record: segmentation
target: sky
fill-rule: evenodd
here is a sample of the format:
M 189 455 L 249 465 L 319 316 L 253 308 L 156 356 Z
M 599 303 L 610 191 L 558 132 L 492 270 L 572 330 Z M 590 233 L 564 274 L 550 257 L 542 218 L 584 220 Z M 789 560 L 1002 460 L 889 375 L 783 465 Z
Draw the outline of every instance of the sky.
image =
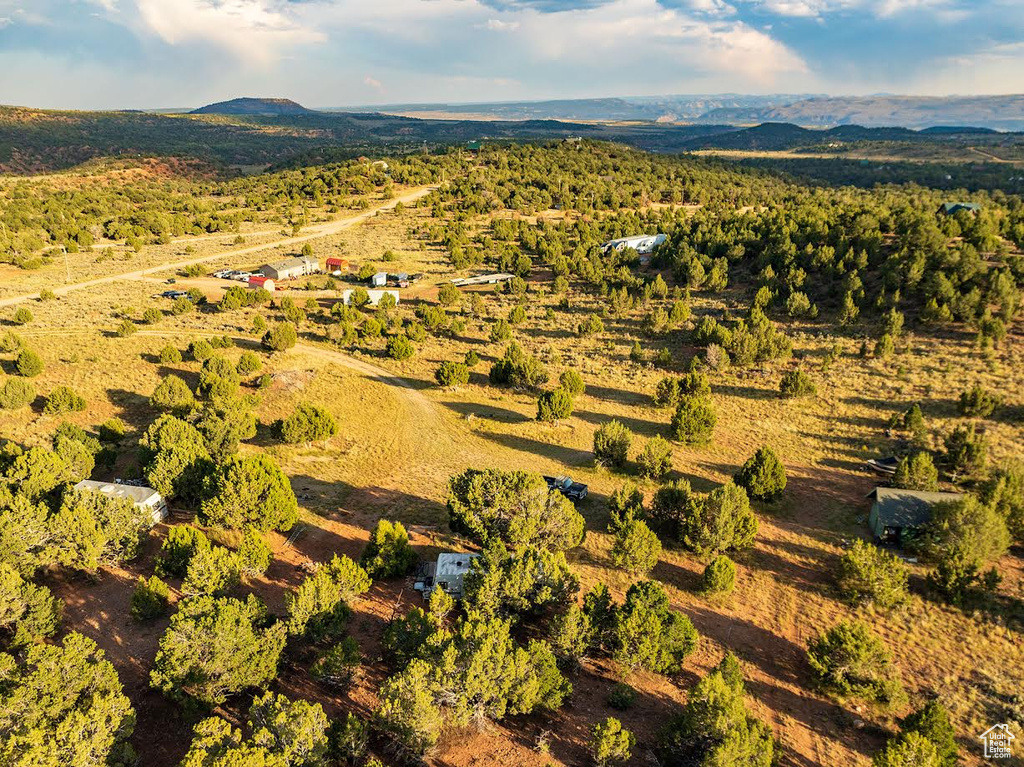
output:
M 291 98 L 311 108 L 417 102 L 470 102 L 674 94 L 779 93 L 966 95 L 1024 92 L 1024 0 L 0 0 L 0 103 L 52 108 L 185 108 L 241 96 Z

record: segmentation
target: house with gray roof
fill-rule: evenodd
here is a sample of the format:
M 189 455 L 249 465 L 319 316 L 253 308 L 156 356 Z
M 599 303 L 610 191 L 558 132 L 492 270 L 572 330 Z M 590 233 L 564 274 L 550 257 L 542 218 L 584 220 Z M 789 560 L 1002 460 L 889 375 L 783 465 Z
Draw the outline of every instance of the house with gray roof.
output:
M 933 507 L 939 503 L 956 501 L 964 498 L 962 493 L 921 491 L 887 487 L 876 487 L 867 497 L 874 501 L 869 516 L 869 526 L 879 540 L 901 545 L 920 528 L 931 520 Z

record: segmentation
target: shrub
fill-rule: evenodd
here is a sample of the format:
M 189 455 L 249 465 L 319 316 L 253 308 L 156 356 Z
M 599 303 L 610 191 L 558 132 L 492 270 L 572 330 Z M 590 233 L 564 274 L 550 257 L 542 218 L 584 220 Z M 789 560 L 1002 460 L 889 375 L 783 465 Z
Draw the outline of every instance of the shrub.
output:
M 937 767 L 955 767 L 959 764 L 958 749 L 955 733 L 950 722 L 948 711 L 939 701 L 933 700 L 900 721 L 901 734 L 897 739 L 902 739 L 914 734 L 921 736 L 935 746 L 938 759 Z
M 508 322 L 512 325 L 518 325 L 525 321 L 527 317 L 525 309 L 520 305 L 515 305 L 510 311 L 508 317 Z
M 321 654 L 309 669 L 313 678 L 325 685 L 340 690 L 347 690 L 354 679 L 362 658 L 358 642 L 353 637 L 346 637 Z
M 439 385 L 449 388 L 456 388 L 467 384 L 469 380 L 469 369 L 466 364 L 446 360 L 441 362 L 435 372 L 435 379 Z
M 908 458 L 904 456 L 899 460 L 893 479 L 893 485 L 898 488 L 910 489 L 924 491 L 934 491 L 938 489 L 938 472 L 935 466 L 930 453 L 923 451 L 918 451 Z
M 697 445 L 710 443 L 718 419 L 713 402 L 709 396 L 703 395 L 684 396 L 679 403 L 671 420 L 670 427 L 670 435 L 676 440 L 684 443 Z
M 304 402 L 299 404 L 291 415 L 282 421 L 280 428 L 282 439 L 287 443 L 291 444 L 327 441 L 337 433 L 338 427 L 337 421 L 331 413 L 325 409 L 309 403 Z
M 259 356 L 252 351 L 246 350 L 241 354 L 236 367 L 237 372 L 242 375 L 248 375 L 259 371 L 262 367 L 262 362 Z
M 854 604 L 871 603 L 886 609 L 894 607 L 904 602 L 907 597 L 908 572 L 906 566 L 894 555 L 878 548 L 859 538 L 841 557 L 838 576 L 838 585 L 842 596 Z
M 672 469 L 672 449 L 670 443 L 659 435 L 654 435 L 647 443 L 637 459 L 641 475 L 653 480 L 659 480 L 665 477 Z
M 628 684 L 621 682 L 617 682 L 612 688 L 608 696 L 608 704 L 613 708 L 617 710 L 628 710 L 633 706 L 636 700 L 637 696 L 636 690 Z
M 445 283 L 439 288 L 438 295 L 438 300 L 443 306 L 450 307 L 458 305 L 462 299 L 461 291 L 454 285 L 450 283 Z
M 627 462 L 633 436 L 629 429 L 616 419 L 604 424 L 596 430 L 593 440 L 595 460 L 601 465 L 618 468 L 623 467 Z
M 182 578 L 186 575 L 189 563 L 196 551 L 210 548 L 211 544 L 205 533 L 197 528 L 187 525 L 174 525 L 168 529 L 167 535 L 162 544 L 157 569 L 158 574 Z
M 611 553 L 611 558 L 614 565 L 621 568 L 634 575 L 645 577 L 657 564 L 662 548 L 660 541 L 644 522 L 628 512 L 624 515 L 613 514 L 610 530 L 614 537 Z
M 568 392 L 561 388 L 556 389 L 542 393 L 538 399 L 537 420 L 545 422 L 554 422 L 570 417 L 573 410 L 573 398 Z
M 196 339 L 189 343 L 188 347 L 188 351 L 193 360 L 197 362 L 203 362 L 213 354 L 213 346 L 210 341 L 203 339 Z
M 996 510 L 1005 520 L 1010 533 L 1015 540 L 1024 542 L 1024 464 L 1011 463 L 997 469 L 982 488 L 982 500 Z
M 808 659 L 816 680 L 823 689 L 841 696 L 859 697 L 869 701 L 889 704 L 898 702 L 903 696 L 902 688 L 891 663 L 891 654 L 880 639 L 863 622 L 854 620 L 841 622 L 810 642 L 808 652 Z
M 173 698 L 210 707 L 220 705 L 231 695 L 247 688 L 264 688 L 276 677 L 278 661 L 287 639 L 283 622 L 269 623 L 265 606 L 251 594 L 246 600 L 200 596 L 182 602 L 162 638 L 150 676 L 151 686 Z
M 887 743 L 883 751 L 876 754 L 872 760 L 872 767 L 942 767 L 943 763 L 939 757 L 936 745 L 918 733 L 912 732 L 892 739 Z
M 222 546 L 213 546 L 195 551 L 189 562 L 185 578 L 181 588 L 183 594 L 190 597 L 200 595 L 220 596 L 240 584 L 242 566 L 241 557 L 236 553 Z
M 955 428 L 945 439 L 946 459 L 949 470 L 956 475 L 962 473 L 969 476 L 979 473 L 986 466 L 988 446 L 986 436 L 977 433 L 973 423 L 968 425 Z
M 154 575 L 148 579 L 140 577 L 136 588 L 132 595 L 130 609 L 132 617 L 139 621 L 150 621 L 162 616 L 168 611 L 170 591 L 168 585 Z
M 662 731 L 659 746 L 660 763 L 676 765 L 742 765 L 746 767 L 771 767 L 778 762 L 777 747 L 770 728 L 749 713 L 744 701 L 744 681 L 737 659 L 730 653 L 726 655 L 720 664 L 691 690 L 688 701 L 680 714 L 672 718 Z
M 168 344 L 162 348 L 159 354 L 159 359 L 161 363 L 168 364 L 174 364 L 182 362 L 182 356 L 180 351 L 175 346 Z
M 44 412 L 48 414 L 55 414 L 71 412 L 78 412 L 86 410 L 86 403 L 85 399 L 73 391 L 70 387 L 64 386 L 57 386 L 50 394 L 47 398 L 44 407 Z
M 125 319 L 120 323 L 115 332 L 118 337 L 128 337 L 135 334 L 138 329 L 136 325 L 129 320 Z
M 16 359 L 16 369 L 21 376 L 28 377 L 35 377 L 43 372 L 44 366 L 42 359 L 33 351 L 23 347 Z
M 405 360 L 413 356 L 415 352 L 415 348 L 410 340 L 405 335 L 394 335 L 389 337 L 386 346 L 385 351 L 388 356 L 396 360 Z
M 531 547 L 560 551 L 579 545 L 585 534 L 585 520 L 569 500 L 557 491 L 550 491 L 543 477 L 538 474 L 519 471 L 481 470 L 469 469 L 450 478 L 448 500 L 449 524 L 454 532 L 463 533 L 483 545 L 496 540 L 502 541 L 513 554 Z
M 274 529 L 281 531 L 289 531 L 298 519 L 298 504 L 288 478 L 270 456 L 259 455 L 229 458 L 209 482 L 208 491 L 200 509 L 200 518 L 207 524 L 232 528 L 242 528 L 250 526 L 262 531 Z
M 170 311 L 173 316 L 180 316 L 188 314 L 195 310 L 195 305 L 191 299 L 182 295 L 173 301 Z
M 0 387 L 0 409 L 11 410 L 18 409 L 31 403 L 35 398 L 35 389 L 30 382 L 21 379 L 10 377 Z
M 627 669 L 642 668 L 659 673 L 675 673 L 680 669 L 684 659 L 695 651 L 699 637 L 691 621 L 685 616 L 669 609 L 667 596 L 660 585 L 651 581 L 644 581 L 630 586 L 623 606 L 614 612 L 612 633 L 615 660 Z
M 929 575 L 929 582 L 954 603 L 960 603 L 977 584 L 992 583 L 992 575 L 983 576 L 982 569 L 986 564 L 997 560 L 1007 552 L 1011 541 L 1005 518 L 995 509 L 970 495 L 959 500 L 935 504 L 931 519 L 923 529 L 919 545 L 931 560 L 937 563 L 936 571 Z
M 780 384 L 780 392 L 783 398 L 794 398 L 812 396 L 816 393 L 816 388 L 813 382 L 805 372 L 797 369 L 788 372 L 783 375 Z
M 702 577 L 702 593 L 709 595 L 728 595 L 733 591 L 735 583 L 736 569 L 735 563 L 727 556 L 719 553 L 705 568 Z
M 606 720 L 595 725 L 591 733 L 589 744 L 589 750 L 596 764 L 600 767 L 628 762 L 631 756 L 632 750 L 636 743 L 635 737 L 627 730 L 623 728 L 620 721 L 609 716 Z
M 392 522 L 381 518 L 371 533 L 369 541 L 360 558 L 360 564 L 372 579 L 383 579 L 406 574 L 416 562 L 417 557 L 410 544 L 408 534 L 401 522 Z
M 685 546 L 702 556 L 707 556 L 724 551 L 745 549 L 752 545 L 759 527 L 758 520 L 751 509 L 745 491 L 730 481 L 705 495 L 684 494 L 683 507 L 677 513 L 679 536 Z
M 56 299 L 56 295 L 52 289 L 45 288 L 40 291 L 39 296 L 39 300 L 42 302 L 54 300 Z
M 761 447 L 751 458 L 746 461 L 734 478 L 735 483 L 739 486 L 744 488 L 750 498 L 763 501 L 772 501 L 779 497 L 785 489 L 787 482 L 786 472 L 784 467 L 773 450 L 767 447 Z
M 181 415 L 189 412 L 195 405 L 195 397 L 184 380 L 174 375 L 168 375 L 158 384 L 150 398 L 150 405 L 157 409 Z
M 465 364 L 468 368 L 472 368 L 479 364 L 480 360 L 479 356 L 475 350 L 469 350 L 465 356 Z
M 990 393 L 979 384 L 975 384 L 972 388 L 961 393 L 959 399 L 959 410 L 962 415 L 970 417 L 986 417 L 992 414 L 1000 404 L 1000 400 L 997 396 Z
M 271 548 L 259 531 L 251 528 L 246 528 L 241 542 L 237 550 L 240 561 L 242 574 L 246 577 L 257 577 L 265 573 L 269 567 L 273 557 Z
M 563 389 L 568 392 L 570 397 L 581 397 L 586 390 L 586 386 L 583 382 L 583 377 L 574 370 L 563 370 L 561 375 L 558 378 L 558 385 Z
M 490 369 L 489 376 L 491 383 L 498 385 L 508 385 L 516 389 L 534 389 L 544 384 L 548 379 L 548 374 L 540 360 L 533 356 L 526 354 L 518 344 L 513 342 L 508 346 L 502 359 L 494 363 Z
M 506 342 L 510 340 L 512 336 L 512 330 L 507 320 L 503 319 L 499 319 L 490 327 L 489 336 L 490 341 L 495 343 Z
M 17 325 L 25 325 L 33 321 L 33 316 L 31 311 L 26 307 L 19 307 L 15 312 L 13 316 L 13 322 Z
M 297 331 L 295 325 L 289 322 L 280 322 L 271 327 L 264 335 L 261 342 L 264 347 L 273 351 L 284 351 L 295 346 L 297 342 Z

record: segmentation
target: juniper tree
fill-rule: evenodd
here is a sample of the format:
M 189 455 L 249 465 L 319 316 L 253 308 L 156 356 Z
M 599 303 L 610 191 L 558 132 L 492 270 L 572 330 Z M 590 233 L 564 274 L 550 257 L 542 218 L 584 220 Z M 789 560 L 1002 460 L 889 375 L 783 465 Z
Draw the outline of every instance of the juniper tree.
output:
M 564 550 L 581 544 L 585 531 L 585 522 L 573 504 L 560 493 L 549 489 L 543 477 L 529 472 L 469 469 L 450 478 L 448 498 L 449 524 L 453 531 L 464 533 L 483 545 L 492 540 L 502 540 L 514 554 L 527 546 Z
M 294 444 L 298 443 L 325 442 L 335 435 L 338 429 L 337 421 L 331 413 L 325 409 L 307 402 L 303 402 L 298 405 L 293 413 L 281 422 L 280 430 L 282 438 L 286 443 Z
M 887 704 L 894 704 L 903 698 L 903 690 L 891 661 L 891 654 L 882 641 L 861 621 L 841 621 L 809 643 L 808 658 L 816 681 L 826 691 L 845 697 L 850 696 Z
M 667 595 L 658 583 L 650 581 L 644 581 L 633 585 L 626 594 L 625 602 L 614 614 L 614 658 L 622 666 L 630 669 L 641 668 L 660 673 L 674 673 L 679 670 L 684 659 L 695 650 L 698 642 L 698 634 L 691 621 L 684 615 L 669 609 Z
M 905 456 L 899 459 L 893 479 L 893 486 L 900 488 L 925 491 L 934 491 L 938 489 L 938 472 L 935 466 L 930 453 L 923 451 L 917 451 L 909 457 Z
M 232 695 L 249 687 L 264 688 L 276 677 L 278 660 L 286 640 L 286 630 L 283 623 L 268 625 L 266 607 L 251 594 L 246 600 L 200 596 L 183 600 L 161 640 L 150 677 L 152 686 L 178 701 L 209 707 L 220 705 Z
M 231 528 L 251 527 L 261 531 L 276 530 L 289 531 L 298 519 L 298 504 L 287 477 L 273 459 L 265 454 L 231 458 L 211 476 L 207 495 L 200 508 L 200 517 L 206 524 Z
M 756 500 L 770 501 L 777 499 L 785 489 L 787 482 L 785 469 L 775 452 L 770 448 L 765 446 L 758 449 L 752 457 L 748 459 L 734 477 L 735 483 L 746 491 L 749 497 Z
M 629 429 L 617 420 L 613 419 L 599 427 L 594 434 L 593 440 L 595 460 L 602 465 L 614 468 L 622 468 L 627 463 L 633 436 Z
M 901 605 L 907 598 L 908 569 L 896 556 L 880 549 L 861 539 L 857 539 L 841 558 L 837 579 L 839 589 L 844 598 L 855 604 L 870 603 L 886 609 Z
M 376 524 L 370 535 L 369 541 L 360 558 L 360 564 L 371 578 L 376 579 L 390 578 L 406 574 L 415 563 L 417 558 L 409 542 L 409 537 L 404 525 L 400 522 L 381 519 Z
M 0 654 L 0 666 L 4 671 L 4 683 L 0 691 L 0 762 L 13 767 L 34 767 L 38 765 L 95 765 L 129 763 L 135 760 L 128 742 L 135 728 L 135 713 L 113 667 L 93 640 L 74 632 L 65 636 L 60 645 L 35 645 L 28 650 L 20 663 L 7 654 Z
M 662 547 L 658 537 L 650 529 L 644 521 L 627 512 L 624 516 L 614 515 L 608 531 L 614 535 L 611 556 L 613 564 L 636 576 L 645 577 L 656 565 L 660 556 Z

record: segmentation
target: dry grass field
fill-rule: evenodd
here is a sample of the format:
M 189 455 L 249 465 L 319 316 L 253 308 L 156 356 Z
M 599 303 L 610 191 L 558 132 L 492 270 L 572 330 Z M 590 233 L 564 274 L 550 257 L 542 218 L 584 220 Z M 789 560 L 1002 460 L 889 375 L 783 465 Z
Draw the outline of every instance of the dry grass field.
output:
M 760 445 L 771 445 L 783 459 L 791 481 L 781 502 L 758 508 L 761 525 L 756 546 L 738 557 L 737 589 L 726 601 L 707 601 L 697 591 L 704 563 L 683 550 L 667 549 L 653 573 L 702 634 L 700 649 L 677 678 L 641 673 L 628 679 L 641 695 L 632 710 L 617 713 L 604 702 L 619 673 L 610 661 L 590 661 L 571 680 L 577 692 L 559 713 L 446 736 L 428 763 L 441 766 L 583 764 L 585 736 L 595 721 L 614 714 L 639 737 L 634 764 L 648 764 L 657 729 L 698 679 L 730 649 L 741 659 L 755 713 L 770 724 L 781 744 L 782 765 L 867 765 L 907 708 L 889 712 L 829 698 L 813 691 L 805 651 L 808 639 L 856 611 L 838 600 L 831 577 L 844 546 L 866 531 L 867 493 L 876 483 L 861 464 L 888 449 L 887 418 L 920 399 L 934 444 L 956 423 L 957 393 L 978 380 L 1024 408 L 1024 342 L 1018 325 L 995 353 L 983 355 L 965 331 L 934 338 L 910 334 L 888 361 L 860 358 L 858 339 L 826 336 L 815 326 L 792 329 L 794 360 L 716 374 L 711 383 L 719 417 L 714 440 L 707 448 L 674 447 L 673 474 L 704 490 L 727 479 Z M 632 340 L 640 337 L 639 312 L 606 320 L 605 332 L 586 339 L 575 335 L 576 312 L 599 307 L 595 298 L 572 294 L 568 313 L 538 280 L 515 337 L 546 362 L 553 380 L 564 369 L 578 369 L 588 386 L 572 417 L 554 426 L 536 422 L 536 397 L 493 388 L 486 371 L 505 346 L 487 340 L 486 317 L 468 317 L 464 334 L 429 338 L 402 364 L 384 358 L 382 341 L 343 352 L 322 338 L 335 291 L 289 291 L 300 305 L 309 297 L 322 309 L 304 324 L 295 349 L 263 357 L 273 383 L 256 392 L 260 433 L 241 450 L 270 452 L 288 473 L 302 508 L 302 524 L 291 538 L 271 536 L 276 560 L 254 589 L 279 613 L 286 592 L 302 579 L 301 562 L 360 552 L 377 518 L 405 521 L 421 556 L 464 545 L 448 532 L 444 502 L 447 477 L 468 467 L 518 468 L 571 476 L 590 485 L 591 494 L 581 507 L 589 528 L 585 544 L 568 555 L 585 588 L 603 580 L 620 600 L 632 580 L 611 564 L 606 497 L 624 482 L 638 479 L 595 466 L 591 450 L 594 429 L 615 417 L 635 432 L 634 451 L 667 428 L 670 412 L 653 406 L 651 395 L 664 370 L 628 359 Z M 121 319 L 167 303 L 152 297 L 171 271 L 95 285 L 48 302 L 29 301 L 34 321 L 14 330 L 44 359 L 46 371 L 34 381 L 40 395 L 63 383 L 87 398 L 88 409 L 65 418 L 88 429 L 116 415 L 132 426 L 113 476 L 136 472 L 133 443 L 156 415 L 147 398 L 162 377 L 172 372 L 195 385 L 198 363 L 160 364 L 157 352 L 168 342 L 182 349 L 195 337 L 226 334 L 237 340 L 229 356 L 260 347 L 250 331 L 255 310 L 205 311 L 164 320 L 124 339 L 112 333 Z M 912 705 L 937 693 L 950 707 L 967 765 L 981 763 L 976 735 L 1024 700 L 1024 572 L 1018 552 L 999 563 L 1003 584 L 992 602 L 971 614 L 935 601 L 924 591 L 924 565 L 912 565 L 912 601 L 902 612 L 866 614 L 892 651 Z M 47 580 L 67 602 L 64 626 L 90 635 L 107 651 L 139 713 L 134 744 L 145 765 L 174 765 L 187 747 L 190 723 L 148 685 L 148 671 L 167 620 L 139 626 L 126 609 L 138 574 L 149 576 L 165 525 L 157 527 L 141 557 L 124 569 L 104 570 L 94 579 L 52 575 Z M 452 272 L 442 252 L 412 235 L 430 216 L 426 208 L 408 207 L 311 241 L 318 258 L 339 254 L 355 263 L 378 262 L 389 271 L 422 272 L 427 276 L 402 298 L 411 306 L 435 300 L 437 285 Z M 408 582 L 385 582 L 357 604 L 351 626 L 368 662 L 351 693 L 338 698 L 314 685 L 299 663 L 286 657 L 276 689 L 322 701 L 329 712 L 371 712 L 385 671 L 376 656 L 382 624 L 419 598 Z M 192 256 L 209 259 L 207 269 L 234 264 L 231 237 L 196 242 L 186 257 L 183 243 L 145 248 L 141 254 L 78 254 L 72 267 L 78 278 L 107 276 Z M 322 405 L 337 417 L 341 432 L 326 445 L 289 446 L 274 440 L 270 427 L 302 400 Z M 1 414 L 3 436 L 25 445 L 46 444 L 60 420 L 34 407 Z M 998 415 L 983 422 L 995 461 L 1024 456 L 1024 424 Z M 440 360 L 459 359 L 472 348 L 481 358 L 468 385 L 454 392 L 436 386 L 432 374 Z M 0 272 L 0 299 L 59 284 L 56 264 L 39 272 Z M 800 364 L 819 384 L 816 398 L 780 400 L 777 386 L 783 370 Z M 506 317 L 512 299 L 481 288 L 489 317 Z M 657 342 L 672 349 L 676 371 L 695 353 L 672 335 Z M 216 281 L 178 278 L 179 287 L 199 286 L 216 300 Z M 694 317 L 724 307 L 697 294 L 693 301 Z M 836 342 L 844 353 L 825 373 L 821 359 Z M 261 262 L 297 249 L 289 242 L 258 255 Z M 246 245 L 269 243 L 276 233 L 246 234 Z M 237 720 L 244 705 L 223 712 Z M 398 259 L 383 265 L 385 250 Z

